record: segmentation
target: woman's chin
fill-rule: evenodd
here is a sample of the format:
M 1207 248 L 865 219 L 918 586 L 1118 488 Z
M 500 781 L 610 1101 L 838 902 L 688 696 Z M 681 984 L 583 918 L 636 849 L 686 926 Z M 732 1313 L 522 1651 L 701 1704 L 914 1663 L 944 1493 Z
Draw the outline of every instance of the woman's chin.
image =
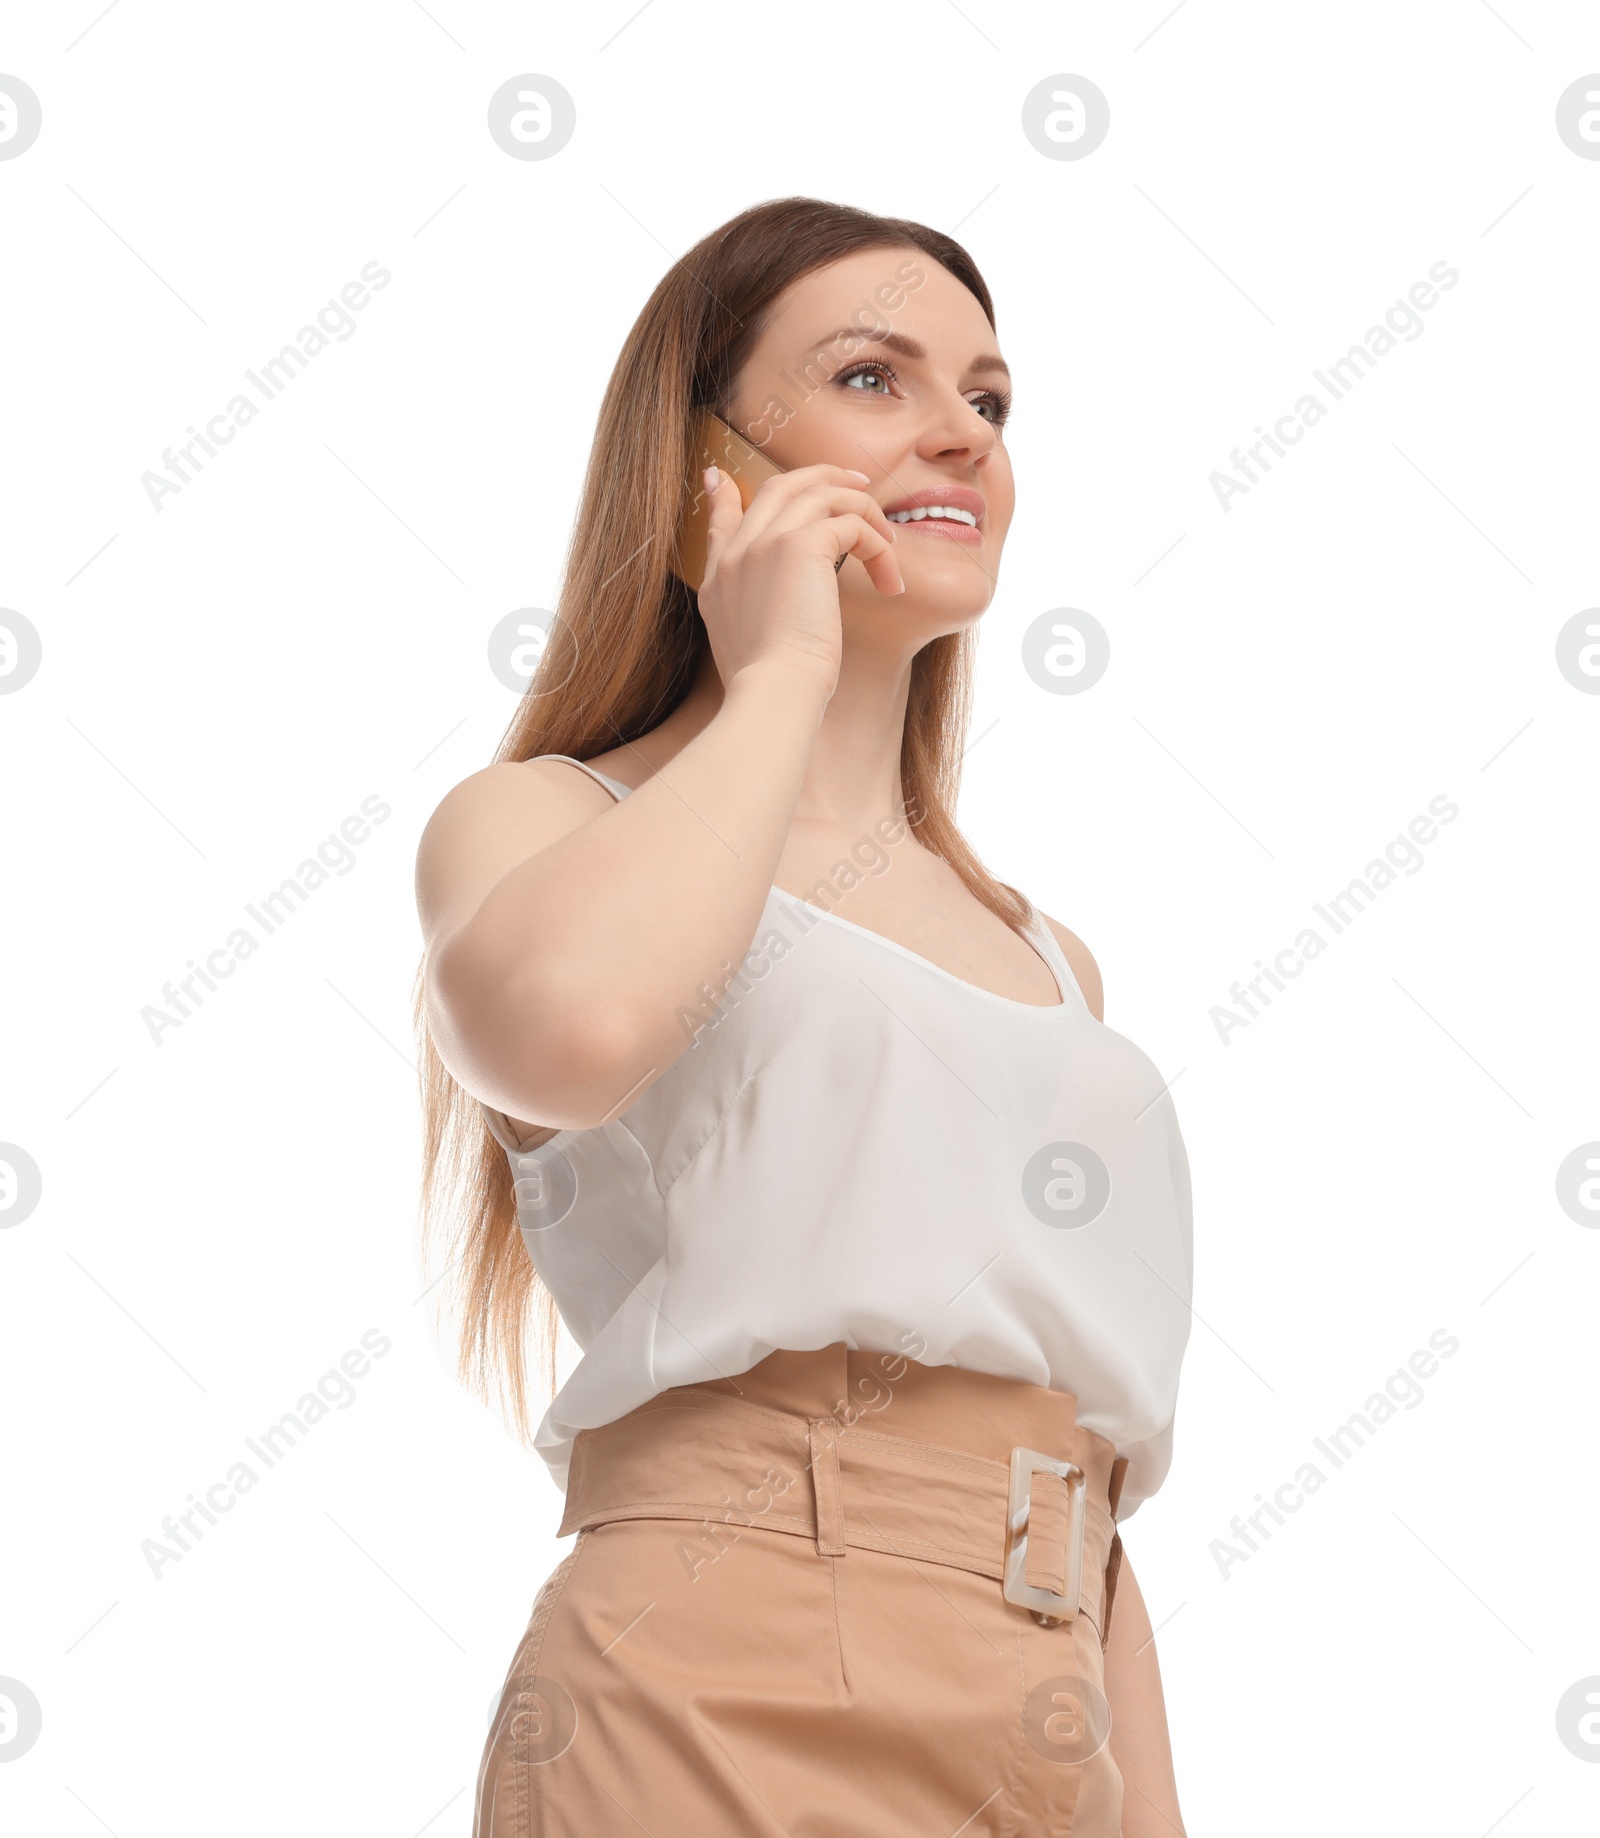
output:
M 937 637 L 965 630 L 977 624 L 993 600 L 992 584 L 984 580 L 982 595 L 976 594 L 970 578 L 957 582 L 924 582 L 908 578 L 905 594 L 892 596 L 873 594 L 869 600 L 845 602 L 840 612 L 846 630 L 861 633 L 883 632 L 887 622 L 897 634 L 913 636 L 917 648 Z
M 938 607 L 956 617 L 981 611 L 993 599 L 998 562 L 977 549 L 957 545 L 954 539 L 924 538 L 920 552 L 899 557 L 909 599 L 913 596 L 926 605 Z

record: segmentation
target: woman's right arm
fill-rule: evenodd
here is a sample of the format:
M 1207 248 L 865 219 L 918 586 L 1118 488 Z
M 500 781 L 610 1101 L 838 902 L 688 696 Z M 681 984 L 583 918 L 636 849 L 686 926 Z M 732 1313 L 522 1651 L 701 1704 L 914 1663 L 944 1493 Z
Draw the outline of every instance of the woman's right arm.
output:
M 517 1119 L 560 1128 L 589 1128 L 618 1112 L 693 1043 L 682 1011 L 707 1009 L 703 986 L 718 994 L 749 947 L 776 874 L 838 667 L 839 619 L 834 562 L 840 552 L 859 554 L 882 590 L 898 588 L 891 527 L 841 468 L 807 467 L 766 482 L 741 516 L 736 487 L 725 478 L 713 499 L 709 571 L 699 599 L 725 690 L 719 711 L 699 734 L 620 803 L 570 766 L 549 762 L 500 763 L 462 782 L 442 801 L 423 834 L 417 862 L 417 899 L 427 947 L 425 998 L 430 1033 L 445 1066 L 464 1088 Z
M 749 947 L 781 855 L 826 701 L 813 673 L 785 669 L 781 661 L 744 670 L 730 683 L 719 713 L 672 760 L 620 803 L 573 768 L 553 762 L 496 765 L 461 783 L 442 801 L 424 833 L 418 859 L 418 901 L 428 945 L 426 992 L 430 1030 L 441 1057 L 458 1082 L 515 1118 L 563 1128 L 586 1128 L 609 1117 L 691 1045 L 678 1011 L 705 1008 L 701 984 L 718 990 Z

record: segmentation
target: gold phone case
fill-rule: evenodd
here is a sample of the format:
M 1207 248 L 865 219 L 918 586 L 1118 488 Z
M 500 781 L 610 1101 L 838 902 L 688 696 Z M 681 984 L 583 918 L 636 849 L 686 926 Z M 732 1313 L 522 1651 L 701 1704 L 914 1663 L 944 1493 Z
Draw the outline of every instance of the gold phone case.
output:
M 703 481 L 703 471 L 713 464 L 736 481 L 743 507 L 747 508 L 761 482 L 785 470 L 711 411 L 699 410 L 694 426 L 688 482 L 688 505 L 680 527 L 672 572 L 696 592 L 704 580 L 709 504 Z

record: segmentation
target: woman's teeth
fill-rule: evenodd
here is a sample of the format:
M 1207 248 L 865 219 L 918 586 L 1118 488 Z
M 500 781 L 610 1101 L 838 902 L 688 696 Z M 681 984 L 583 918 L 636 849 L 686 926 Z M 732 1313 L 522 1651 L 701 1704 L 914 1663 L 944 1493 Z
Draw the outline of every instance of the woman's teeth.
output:
M 951 507 L 927 506 L 905 511 L 887 513 L 888 521 L 901 523 L 929 518 L 954 520 L 976 528 L 977 519 L 971 512 Z

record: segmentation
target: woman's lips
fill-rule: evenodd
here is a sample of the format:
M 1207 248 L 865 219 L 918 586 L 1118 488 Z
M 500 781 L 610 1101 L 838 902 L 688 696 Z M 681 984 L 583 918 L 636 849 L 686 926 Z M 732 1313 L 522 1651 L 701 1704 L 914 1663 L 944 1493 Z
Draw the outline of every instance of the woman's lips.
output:
M 884 513 L 897 533 L 902 529 L 923 529 L 971 546 L 982 546 L 982 528 L 987 506 L 982 494 L 971 488 L 947 482 L 923 488 L 884 507 Z
M 890 523 L 898 538 L 903 532 L 926 532 L 968 546 L 982 546 L 983 536 L 980 528 L 955 520 L 929 516 L 924 519 Z

